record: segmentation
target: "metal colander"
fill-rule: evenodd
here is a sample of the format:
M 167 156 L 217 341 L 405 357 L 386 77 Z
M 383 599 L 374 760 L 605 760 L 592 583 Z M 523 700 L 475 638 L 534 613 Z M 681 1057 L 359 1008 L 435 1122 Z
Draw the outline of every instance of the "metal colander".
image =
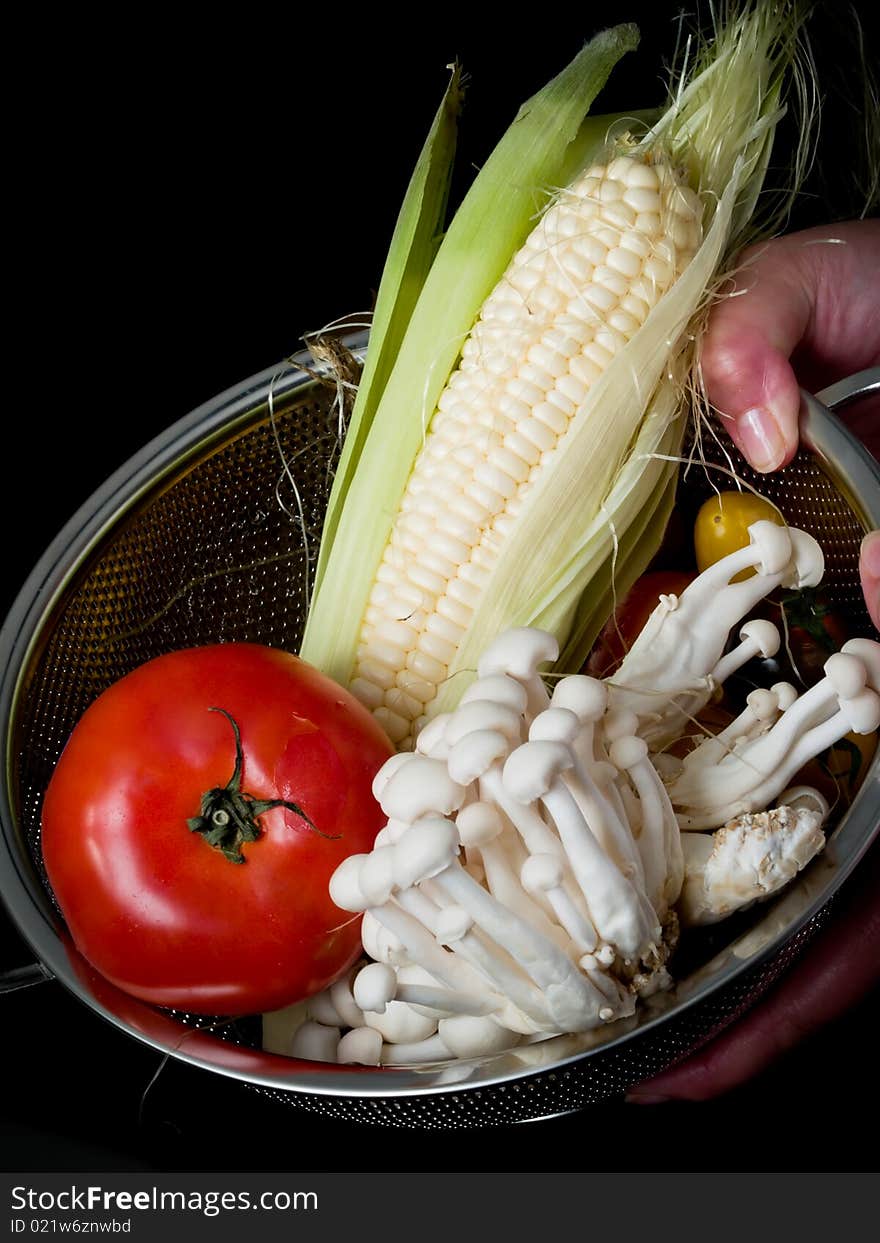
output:
M 678 961 L 676 988 L 647 1002 L 636 1016 L 596 1033 L 567 1036 L 481 1060 L 413 1069 L 344 1067 L 281 1058 L 260 1050 L 258 1021 L 225 1024 L 152 1008 L 121 993 L 93 972 L 71 945 L 47 884 L 40 853 L 40 808 L 44 790 L 64 743 L 84 710 L 105 688 L 138 665 L 165 652 L 204 643 L 248 640 L 297 651 L 338 438 L 334 430 L 333 389 L 299 356 L 284 367 L 258 375 L 195 411 L 141 451 L 111 478 L 59 535 L 29 578 L 2 631 L 3 668 L 0 695 L 8 758 L 0 808 L 3 822 L 0 885 L 11 914 L 38 958 L 34 968 L 20 971 L 6 987 L 54 976 L 106 1018 L 146 1042 L 183 1060 L 239 1079 L 296 1107 L 333 1116 L 411 1127 L 481 1126 L 556 1115 L 615 1094 L 678 1059 L 730 1023 L 773 983 L 825 919 L 830 899 L 870 843 L 880 818 L 880 775 L 877 763 L 824 853 L 780 900 L 693 937 Z M 880 526 L 880 469 L 817 399 L 805 398 L 801 435 L 809 445 L 785 471 L 759 482 L 791 521 L 813 533 L 826 551 L 828 592 L 858 633 L 872 633 L 857 579 L 858 550 L 864 530 Z M 879 371 L 863 374 L 822 395 L 831 406 L 880 387 Z M 696 507 L 710 488 L 705 472 L 693 468 L 681 484 L 682 508 Z M 758 481 L 729 447 L 715 450 L 720 466 L 731 452 L 740 475 Z M 351 337 L 348 346 L 362 352 L 364 338 Z

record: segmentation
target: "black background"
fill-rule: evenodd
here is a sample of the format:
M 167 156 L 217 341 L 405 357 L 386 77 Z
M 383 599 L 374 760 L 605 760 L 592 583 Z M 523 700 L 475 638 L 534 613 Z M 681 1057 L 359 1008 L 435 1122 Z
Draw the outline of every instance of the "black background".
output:
M 384 6 L 349 14 L 338 6 L 289 6 L 281 12 L 211 13 L 200 24 L 150 8 L 126 7 L 125 17 L 76 15 L 26 31 L 8 55 L 21 79 L 12 110 L 7 246 L 7 312 L 12 329 L 7 359 L 3 609 L 52 535 L 104 478 L 146 440 L 216 392 L 298 350 L 301 335 L 345 313 L 368 310 L 405 185 L 456 56 L 471 76 L 459 158 L 461 181 L 483 160 L 520 102 L 547 80 L 610 15 L 596 6 L 500 18 L 473 6 L 389 16 Z M 240 1085 L 176 1064 L 166 1065 L 144 1099 L 159 1056 L 112 1030 L 53 983 L 3 998 L 0 1165 L 8 1169 L 531 1169 L 862 1170 L 875 1161 L 855 1125 L 877 1111 L 876 1032 L 880 1001 L 875 995 L 747 1087 L 711 1104 L 646 1109 L 611 1102 L 582 1115 L 484 1135 L 381 1133 L 309 1118 L 260 1099 Z M 600 103 L 601 111 L 650 106 L 662 98 L 662 61 L 674 47 L 673 4 L 619 4 L 613 19 L 641 21 L 643 48 L 622 64 Z M 823 177 L 793 223 L 806 224 L 846 215 L 846 177 L 856 129 L 845 105 L 828 103 Z M 816 49 L 826 84 L 846 76 L 850 52 L 841 23 L 842 6 L 819 5 Z M 27 957 L 10 929 L 3 937 L 11 961 Z

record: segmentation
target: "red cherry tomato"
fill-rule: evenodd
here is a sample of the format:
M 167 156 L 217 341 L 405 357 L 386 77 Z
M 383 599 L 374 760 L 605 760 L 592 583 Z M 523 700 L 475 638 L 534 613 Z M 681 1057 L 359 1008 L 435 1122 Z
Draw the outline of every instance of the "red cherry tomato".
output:
M 96 969 L 123 990 L 155 1004 L 201 1013 L 234 1015 L 279 1008 L 318 991 L 343 972 L 359 954 L 359 921 L 336 907 L 327 893 L 331 872 L 350 854 L 369 851 L 384 818 L 370 790 L 373 777 L 392 749 L 374 718 L 349 693 L 294 655 L 257 645 L 229 644 L 180 651 L 148 662 L 109 688 L 86 711 L 62 754 L 48 788 L 43 808 L 42 849 L 48 876 L 78 950 Z
M 842 614 L 833 610 L 827 598 L 819 590 L 807 588 L 783 598 L 780 605 L 787 627 L 787 646 L 797 677 L 810 687 L 824 677 L 824 666 L 830 655 L 840 650 L 851 635 Z
M 657 570 L 645 574 L 639 578 L 606 624 L 590 654 L 585 671 L 595 677 L 608 677 L 617 669 L 658 603 L 661 595 L 680 595 L 696 577 L 694 573 L 674 570 Z

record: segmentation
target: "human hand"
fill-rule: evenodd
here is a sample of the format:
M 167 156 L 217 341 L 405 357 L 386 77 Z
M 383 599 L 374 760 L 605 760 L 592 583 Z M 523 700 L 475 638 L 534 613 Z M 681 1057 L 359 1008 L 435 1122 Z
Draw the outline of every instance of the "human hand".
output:
M 735 443 L 757 471 L 768 472 L 787 464 L 797 450 L 800 386 L 815 392 L 834 380 L 880 363 L 880 221 L 815 228 L 746 250 L 735 282 L 740 295 L 721 301 L 712 313 L 700 361 L 708 398 L 720 413 Z M 752 1078 L 814 1030 L 843 1013 L 880 981 L 880 843 L 876 844 L 838 900 L 832 924 L 808 948 L 785 978 L 745 1017 L 682 1063 L 634 1088 L 627 1099 L 647 1103 L 673 1099 L 701 1100 L 714 1097 Z M 865 596 L 874 623 L 880 628 L 880 531 L 874 531 L 863 540 L 860 569 Z M 880 401 L 862 401 L 848 424 L 876 456 L 880 456 Z
M 880 221 L 874 220 L 813 228 L 746 249 L 735 280 L 735 296 L 723 299 L 713 311 L 700 359 L 707 396 L 719 412 L 734 442 L 757 471 L 774 471 L 791 460 L 798 446 L 799 386 L 814 392 L 835 380 L 880 363 Z M 871 532 L 863 542 L 860 569 L 867 606 L 874 622 L 880 629 L 880 532 Z M 862 400 L 846 422 L 875 456 L 880 458 L 880 400 Z

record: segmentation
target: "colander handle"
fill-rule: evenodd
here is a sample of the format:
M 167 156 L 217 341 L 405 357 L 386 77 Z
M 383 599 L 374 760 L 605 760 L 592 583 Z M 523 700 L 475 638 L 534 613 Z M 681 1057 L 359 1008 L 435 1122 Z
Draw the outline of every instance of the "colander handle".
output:
M 880 366 L 866 369 L 835 383 L 815 394 L 816 399 L 828 409 L 835 411 L 863 397 L 880 392 Z
M 55 977 L 41 963 L 32 963 L 10 969 L 0 973 L 0 993 L 6 993 L 48 981 Z

